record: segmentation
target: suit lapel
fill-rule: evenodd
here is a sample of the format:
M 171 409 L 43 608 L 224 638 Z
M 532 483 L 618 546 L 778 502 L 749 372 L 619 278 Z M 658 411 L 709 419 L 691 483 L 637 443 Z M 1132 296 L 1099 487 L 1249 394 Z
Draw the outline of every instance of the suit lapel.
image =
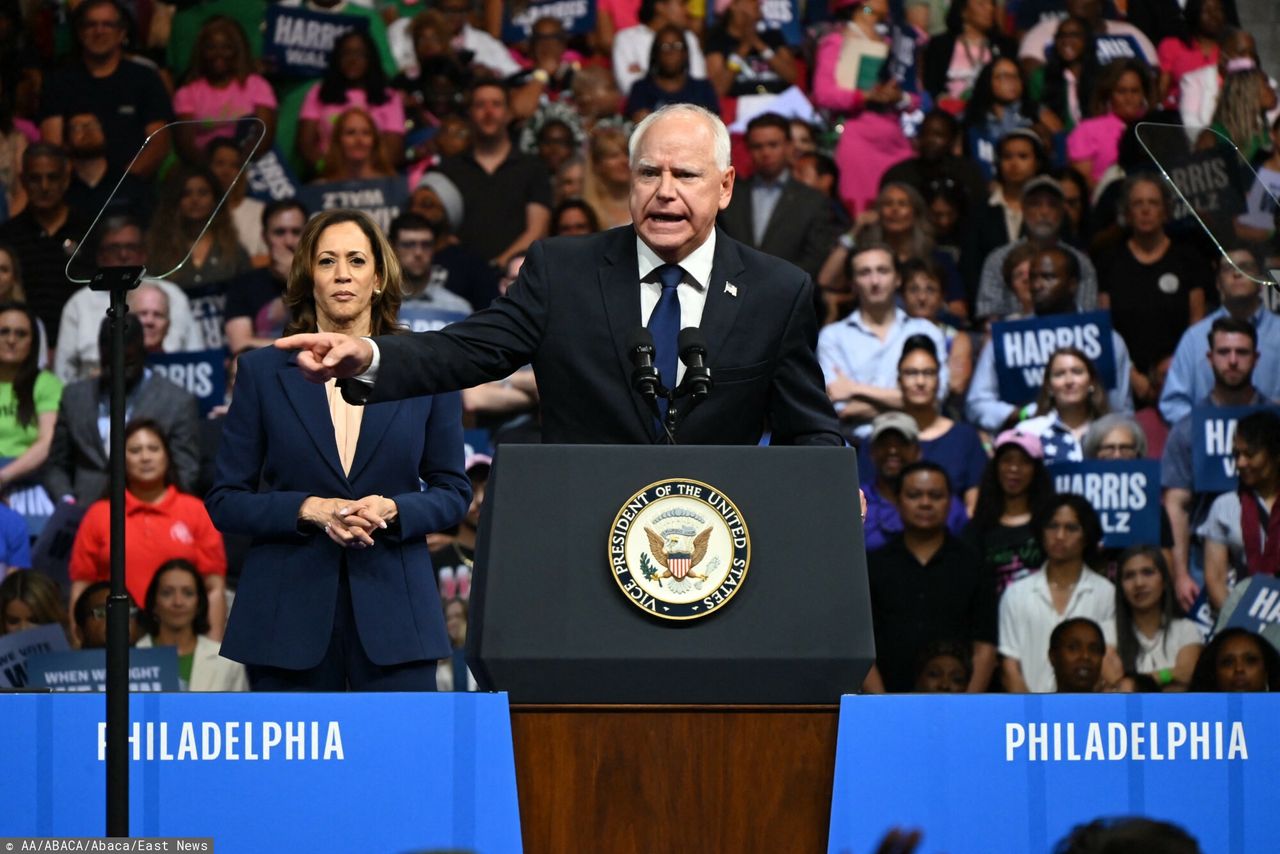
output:
M 641 325 L 638 264 L 635 248 L 636 235 L 633 228 L 621 228 L 612 232 L 617 235 L 605 252 L 605 264 L 599 271 L 600 291 L 611 337 L 615 344 L 615 352 L 625 389 L 631 389 L 632 364 L 627 349 L 628 338 L 632 330 Z M 628 393 L 646 436 L 652 432 L 653 415 L 645 409 L 638 393 Z
M 714 363 L 719 355 L 724 352 L 724 346 L 733 327 L 741 304 L 747 295 L 740 276 L 744 268 L 737 244 L 721 229 L 717 229 L 716 246 L 701 324 L 701 329 L 707 342 L 709 360 Z
M 391 422 L 398 415 L 402 401 L 379 403 L 364 407 L 356 449 L 348 478 L 353 484 L 372 458 Z
M 796 192 L 794 179 L 788 179 L 783 185 L 780 195 L 772 211 L 770 219 L 765 226 L 760 243 L 756 248 L 765 251 L 765 247 L 769 245 L 770 239 L 783 221 L 786 213 L 791 207 Z
M 291 358 L 288 364 L 280 368 L 278 377 L 288 399 L 305 431 L 310 437 L 325 462 L 340 479 L 346 479 L 337 450 L 332 418 L 328 406 L 324 386 L 307 381 L 296 367 L 295 361 Z

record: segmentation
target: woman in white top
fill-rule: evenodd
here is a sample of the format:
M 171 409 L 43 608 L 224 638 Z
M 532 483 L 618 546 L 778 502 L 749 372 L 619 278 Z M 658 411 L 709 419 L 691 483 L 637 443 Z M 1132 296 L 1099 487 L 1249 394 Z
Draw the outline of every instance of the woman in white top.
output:
M 1116 652 L 1124 674 L 1148 674 L 1165 690 L 1185 690 L 1190 682 L 1203 646 L 1203 634 L 1192 621 L 1177 616 L 1175 593 L 1169 568 L 1160 550 L 1150 546 L 1134 546 L 1125 551 L 1119 562 L 1119 585 L 1116 598 Z
M 1036 415 L 1020 424 L 1018 431 L 1038 436 L 1041 442 L 1046 464 L 1083 461 L 1082 441 L 1091 424 L 1109 411 L 1107 393 L 1094 362 L 1084 352 L 1074 347 L 1062 347 L 1053 353 L 1045 369 L 1042 387 L 1035 409 Z
M 220 643 L 207 636 L 209 629 L 209 599 L 202 578 L 194 565 L 183 559 L 173 559 L 161 566 L 154 576 L 147 590 L 144 608 L 139 617 L 146 633 L 135 646 L 142 648 L 157 646 L 173 646 L 177 649 L 180 685 L 184 691 L 247 691 L 249 687 L 246 670 L 243 664 L 220 657 Z
M 1011 693 L 1044 693 L 1056 691 L 1056 682 L 1048 655 L 1050 638 L 1054 628 L 1068 618 L 1087 617 L 1102 626 L 1108 647 L 1115 645 L 1110 629 L 1114 627 L 1115 589 L 1112 583 L 1089 568 L 1088 563 L 1096 558 L 1103 531 L 1096 510 L 1082 497 L 1071 493 L 1054 496 L 1036 511 L 1032 522 L 1047 560 L 1041 569 L 1007 587 L 999 605 L 999 648 L 1004 688 Z

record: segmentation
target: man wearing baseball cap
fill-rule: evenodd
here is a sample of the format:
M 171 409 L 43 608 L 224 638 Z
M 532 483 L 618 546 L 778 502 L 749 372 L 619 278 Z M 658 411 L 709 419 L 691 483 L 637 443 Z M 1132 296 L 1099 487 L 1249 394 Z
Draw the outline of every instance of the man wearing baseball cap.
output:
M 891 537 L 902 532 L 903 526 L 897 505 L 898 478 L 905 466 L 920 459 L 919 430 L 914 418 L 900 411 L 880 413 L 871 423 L 870 444 L 872 462 L 875 468 L 875 479 L 866 491 L 867 507 L 864 525 L 866 551 L 870 553 L 884 546 Z M 969 519 L 962 504 L 953 494 L 948 512 L 947 527 L 954 534 L 959 534 Z

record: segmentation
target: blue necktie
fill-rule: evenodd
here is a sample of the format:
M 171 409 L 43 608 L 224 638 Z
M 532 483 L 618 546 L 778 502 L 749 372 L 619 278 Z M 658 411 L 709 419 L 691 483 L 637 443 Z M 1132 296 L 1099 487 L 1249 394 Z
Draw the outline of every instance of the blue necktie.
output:
M 678 287 L 683 277 L 684 271 L 678 264 L 665 264 L 656 269 L 663 291 L 655 308 L 650 317 L 647 327 L 653 336 L 655 349 L 655 362 L 658 367 L 662 384 L 669 389 L 675 388 L 678 361 L 677 342 L 680 327 L 681 313 L 678 295 Z M 661 414 L 664 419 L 668 409 L 668 399 L 659 397 L 658 403 Z

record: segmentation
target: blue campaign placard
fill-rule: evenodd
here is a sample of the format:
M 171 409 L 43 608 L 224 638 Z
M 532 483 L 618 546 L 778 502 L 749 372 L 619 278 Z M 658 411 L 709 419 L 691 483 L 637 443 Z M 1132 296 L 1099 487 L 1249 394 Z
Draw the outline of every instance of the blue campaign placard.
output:
M 1233 451 L 1233 445 L 1236 425 L 1240 419 L 1253 412 L 1265 408 L 1280 413 L 1280 407 L 1241 406 L 1237 407 L 1208 407 L 1198 406 L 1191 411 L 1191 430 L 1193 475 L 1193 490 L 1198 493 L 1218 493 L 1235 490 L 1237 486 L 1236 466 Z
M 29 686 L 34 687 L 46 687 L 54 691 L 66 693 L 87 692 L 104 692 L 106 688 L 106 668 L 105 649 L 45 653 L 31 658 L 28 662 Z M 177 649 L 171 646 L 129 649 L 129 691 L 142 692 L 179 691 L 179 680 Z
M 69 646 L 66 634 L 59 624 L 46 624 L 22 631 L 0 635 L 0 688 L 22 688 L 28 686 L 30 679 L 29 661 L 41 655 L 68 650 Z
M 1276 850 L 1273 807 L 1257 794 L 1270 791 L 1280 771 L 1280 696 L 1264 694 L 934 695 L 844 696 L 841 705 L 828 851 L 875 851 L 879 839 L 892 827 L 917 828 L 924 833 L 919 853 L 984 854 L 991 852 L 1047 852 L 1076 825 L 1101 817 L 1142 816 L 1176 823 L 1197 838 L 1205 854 L 1246 854 Z
M 541 18 L 548 17 L 559 20 L 569 35 L 585 35 L 594 31 L 596 20 L 596 3 L 591 0 L 533 0 L 528 3 L 505 5 L 502 27 L 503 41 L 508 44 L 521 42 L 529 38 L 534 23 Z
M 387 178 L 313 183 L 298 188 L 297 197 L 312 214 L 322 210 L 345 208 L 354 208 L 368 213 L 384 231 L 388 230 L 390 223 L 408 203 L 409 195 L 407 183 L 401 175 Z
M 1035 400 L 1041 389 L 1045 367 L 1053 353 L 1059 348 L 1071 346 L 1081 350 L 1093 363 L 1106 388 L 1111 390 L 1116 384 L 1115 350 L 1109 312 L 1103 311 L 1038 317 L 993 323 L 991 331 L 1000 398 L 1007 403 L 1021 405 Z
M 259 693 L 136 694 L 131 697 L 130 832 L 137 837 L 212 836 L 218 854 L 260 854 L 265 851 L 346 852 L 404 852 L 442 849 L 505 853 L 522 851 L 509 713 L 506 694 L 461 693 L 329 694 Z M 104 698 L 101 694 L 0 695 L 0 732 L 24 734 L 8 741 L 0 787 L 0 836 L 100 836 L 105 825 Z
M 274 146 L 249 164 L 243 179 L 248 183 L 247 195 L 267 203 L 295 196 L 300 182 L 278 146 Z
M 1103 546 L 1107 548 L 1121 548 L 1133 545 L 1160 545 L 1161 487 L 1159 460 L 1138 459 L 1134 460 L 1094 460 L 1072 463 L 1057 463 L 1049 470 L 1057 493 L 1072 493 L 1084 496 L 1099 514 L 1104 531 Z
M 148 355 L 147 364 L 195 397 L 199 404 L 201 415 L 206 417 L 212 408 L 225 403 L 226 379 L 226 349 L 210 349 L 199 351 L 172 353 L 157 353 Z
M 333 13 L 318 13 L 299 7 L 286 7 L 282 4 L 270 3 L 267 8 L 263 32 L 263 59 L 273 74 L 292 77 L 318 77 L 323 75 L 328 66 L 330 54 L 337 39 L 351 30 L 368 30 L 368 19 L 358 16 Z
M 795 46 L 802 44 L 804 35 L 799 0 L 760 0 L 760 29 L 765 30 L 779 30 L 786 44 Z M 709 33 L 716 25 L 718 17 L 712 3 L 706 5 L 706 28 Z
M 416 300 L 409 300 L 401 304 L 398 319 L 414 332 L 434 331 L 466 318 L 468 314 L 462 312 L 443 310 L 428 303 Z
M 1280 624 L 1280 577 L 1260 576 L 1249 577 L 1247 587 L 1226 621 L 1226 627 L 1239 627 L 1261 635 L 1269 626 Z

